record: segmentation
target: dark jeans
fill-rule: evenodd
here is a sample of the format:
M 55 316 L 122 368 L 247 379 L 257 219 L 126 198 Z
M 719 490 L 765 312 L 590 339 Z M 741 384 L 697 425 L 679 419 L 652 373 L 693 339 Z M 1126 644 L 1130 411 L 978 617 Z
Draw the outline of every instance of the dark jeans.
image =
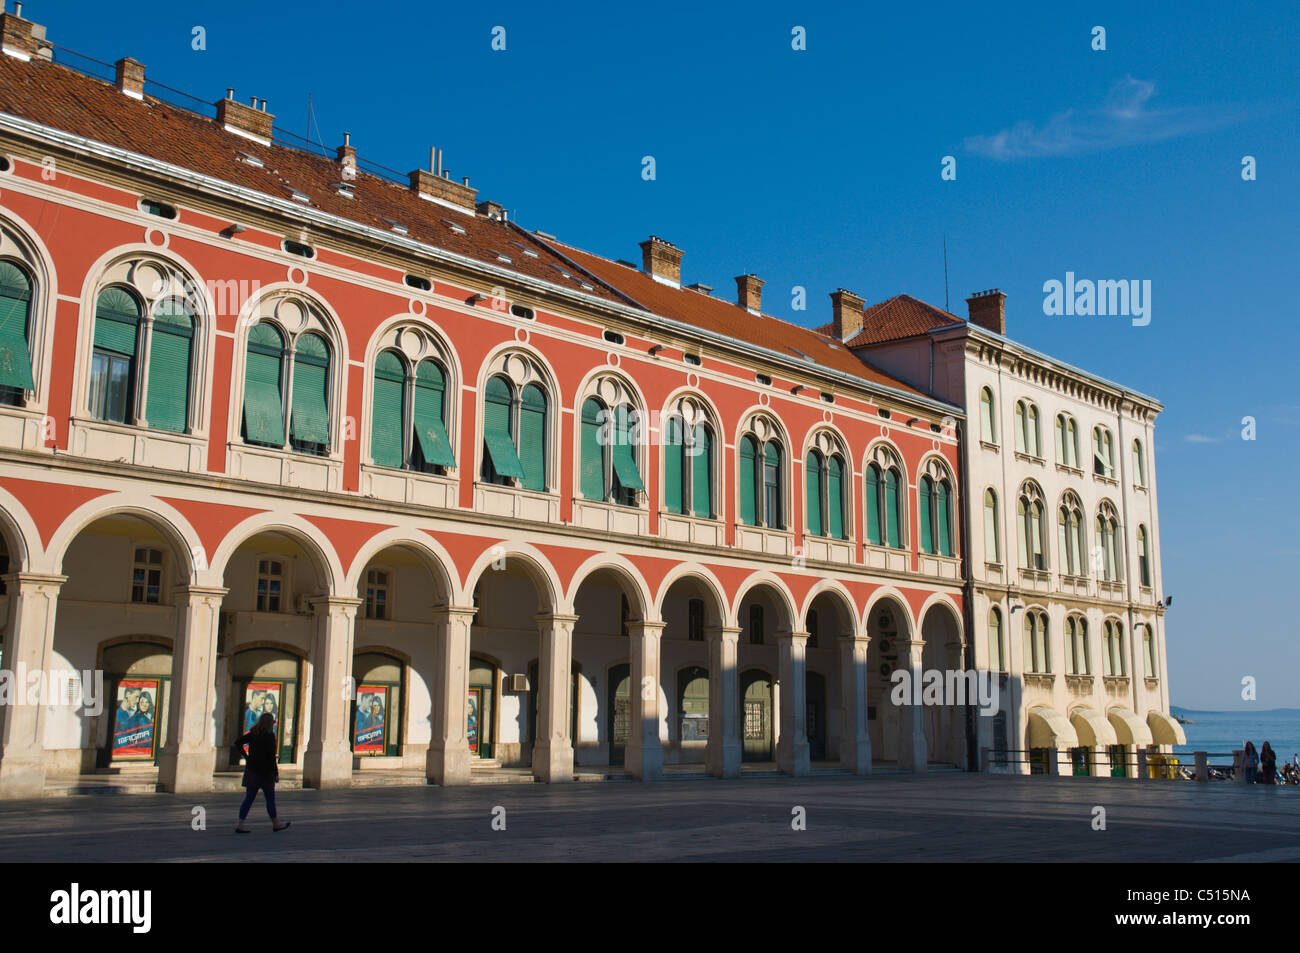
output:
M 1246 783 L 1255 783 L 1257 771 L 1258 769 L 1254 767 L 1245 767 Z
M 264 793 L 268 814 L 273 821 L 276 817 L 276 811 L 273 779 L 254 775 L 250 777 L 246 795 L 239 811 L 239 818 L 242 820 L 246 818 L 259 790 Z

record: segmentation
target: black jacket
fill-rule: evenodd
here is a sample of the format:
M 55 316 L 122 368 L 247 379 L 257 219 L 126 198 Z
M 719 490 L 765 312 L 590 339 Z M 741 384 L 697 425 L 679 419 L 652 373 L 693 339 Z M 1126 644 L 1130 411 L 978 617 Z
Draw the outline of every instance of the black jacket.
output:
M 250 732 L 240 737 L 237 743 L 238 746 L 248 745 L 248 753 L 244 756 L 247 770 L 262 777 L 274 779 L 278 777 L 278 754 L 276 737 L 274 733 L 257 734 Z

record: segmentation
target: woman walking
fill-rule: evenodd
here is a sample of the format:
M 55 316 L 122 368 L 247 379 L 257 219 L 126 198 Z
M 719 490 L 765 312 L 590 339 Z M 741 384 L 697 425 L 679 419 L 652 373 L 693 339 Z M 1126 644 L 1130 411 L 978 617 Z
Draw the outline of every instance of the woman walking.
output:
M 1260 783 L 1271 785 L 1275 783 L 1276 763 L 1276 756 L 1268 741 L 1264 741 L 1260 756 Z
M 241 833 L 249 832 L 244 823 L 259 790 L 263 791 L 268 813 L 272 821 L 274 831 L 280 831 L 290 826 L 290 822 L 279 823 L 277 819 L 274 792 L 274 785 L 278 781 L 277 744 L 275 730 L 275 718 L 267 712 L 262 714 L 253 727 L 236 742 L 236 747 L 248 746 L 243 784 L 247 792 L 239 811 L 239 820 L 235 831 Z
M 1246 783 L 1255 783 L 1259 762 L 1259 758 L 1252 741 L 1246 741 L 1243 760 Z

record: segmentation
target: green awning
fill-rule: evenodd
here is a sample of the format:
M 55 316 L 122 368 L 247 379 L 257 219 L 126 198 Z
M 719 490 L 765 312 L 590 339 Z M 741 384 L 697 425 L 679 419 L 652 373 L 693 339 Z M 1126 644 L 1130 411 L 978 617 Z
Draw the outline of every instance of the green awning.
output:
M 414 415 L 415 434 L 426 462 L 430 464 L 452 467 L 456 465 L 454 456 L 450 448 L 450 442 L 442 419 L 430 411 L 421 407 L 418 399 Z
M 260 443 L 276 446 L 282 446 L 284 442 L 283 416 L 280 393 L 277 386 L 268 382 L 250 379 L 245 383 L 244 418 L 245 431 L 247 439 Z
M 497 473 L 501 476 L 524 480 L 524 473 L 513 442 L 508 434 L 499 430 L 484 430 L 484 441 L 493 466 Z

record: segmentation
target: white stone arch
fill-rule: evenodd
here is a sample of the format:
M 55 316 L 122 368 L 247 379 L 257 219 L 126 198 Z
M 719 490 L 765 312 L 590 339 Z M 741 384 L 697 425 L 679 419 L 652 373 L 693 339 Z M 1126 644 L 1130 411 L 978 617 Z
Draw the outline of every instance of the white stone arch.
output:
M 361 441 L 361 461 L 373 466 L 371 455 L 371 436 L 373 425 L 373 399 L 375 364 L 381 351 L 392 349 L 402 354 L 407 364 L 413 367 L 421 360 L 432 357 L 440 362 L 446 371 L 445 394 L 448 403 L 445 422 L 450 446 L 459 470 L 462 464 L 461 427 L 461 403 L 464 385 L 464 371 L 459 355 L 443 330 L 428 317 L 409 313 L 392 315 L 379 324 L 368 340 L 364 356 L 364 379 L 363 408 L 358 437 Z
M 605 364 L 592 369 L 585 374 L 574 393 L 571 436 L 575 459 L 573 468 L 571 493 L 574 498 L 581 498 L 581 468 L 580 461 L 581 447 L 582 407 L 589 398 L 597 398 L 608 412 L 625 403 L 630 405 L 637 416 L 635 428 L 639 437 L 633 445 L 638 471 L 644 483 L 649 487 L 650 445 L 656 441 L 651 434 L 654 423 L 643 393 L 634 379 L 621 369 Z M 641 508 L 648 506 L 649 494 L 648 489 L 636 505 Z
M 882 435 L 871 441 L 863 454 L 860 471 L 862 475 L 862 491 L 861 504 L 864 508 L 863 532 L 865 542 L 867 538 L 867 520 L 865 516 L 868 468 L 874 463 L 881 471 L 883 488 L 884 474 L 891 466 L 899 471 L 899 492 L 903 510 L 901 514 L 899 529 L 900 552 L 910 548 L 910 516 L 912 509 L 912 484 L 906 459 L 899 447 L 888 437 Z M 882 522 L 882 545 L 887 545 L 884 527 Z
M 795 524 L 794 513 L 794 449 L 789 430 L 782 418 L 771 408 L 755 404 L 740 413 L 738 424 L 733 432 L 732 449 L 728 456 L 736 474 L 732 489 L 731 511 L 739 522 L 740 508 L 740 464 L 739 457 L 741 441 L 746 434 L 753 434 L 759 441 L 759 465 L 761 468 L 763 449 L 768 441 L 774 439 L 781 445 L 783 458 L 782 465 L 782 525 L 776 529 L 791 532 Z
M 693 579 L 709 594 L 714 603 L 713 608 L 716 612 L 719 624 L 726 625 L 730 602 L 726 596 L 726 588 L 712 571 L 702 564 L 690 562 L 676 564 L 662 579 L 654 599 L 654 611 L 656 618 L 662 619 L 666 599 L 673 585 L 683 579 Z
M 53 346 L 53 331 L 58 299 L 58 277 L 53 258 L 37 230 L 9 207 L 0 210 L 0 256 L 19 259 L 31 274 L 33 289 L 32 307 L 28 339 L 31 352 L 33 381 L 35 389 L 26 409 L 39 412 L 47 406 Z
M 513 561 L 520 565 L 532 582 L 538 599 L 539 611 L 567 614 L 572 613 L 572 603 L 565 601 L 562 594 L 564 589 L 554 568 L 546 557 L 534 546 L 521 540 L 511 539 L 494 545 L 480 554 L 467 571 L 464 592 L 467 602 L 471 601 L 478 583 L 485 573 L 492 570 L 494 562 L 500 564 Z
M 919 629 L 909 602 L 900 590 L 892 586 L 880 586 L 869 596 L 861 617 L 861 624 L 864 632 L 870 634 L 870 622 L 871 616 L 876 607 L 885 601 L 892 602 L 899 611 L 903 625 L 900 629 L 899 635 L 906 635 L 907 640 L 915 640 L 919 638 Z
M 366 567 L 384 550 L 399 548 L 409 551 L 419 559 L 434 579 L 437 595 L 436 603 L 440 605 L 463 605 L 462 594 L 458 587 L 454 562 L 444 546 L 432 536 L 414 528 L 394 527 L 379 533 L 367 540 L 356 553 L 342 584 L 342 592 L 350 596 L 359 592 Z
M 218 580 L 224 579 L 231 557 L 245 542 L 262 533 L 278 533 L 288 537 L 302 547 L 312 565 L 321 595 L 347 595 L 346 591 L 340 591 L 339 584 L 347 577 L 332 544 L 323 530 L 296 514 L 266 512 L 250 516 L 229 530 L 218 545 L 210 561 L 212 572 Z
M 160 533 L 170 546 L 177 561 L 177 583 L 193 584 L 210 575 L 201 538 L 188 519 L 173 506 L 138 488 L 97 497 L 83 504 L 66 517 L 52 535 L 45 551 L 46 572 L 61 575 L 63 561 L 69 549 L 85 530 L 98 520 L 115 515 L 130 515 L 149 525 Z
M 853 635 L 859 634 L 860 630 L 859 614 L 851 594 L 843 583 L 838 580 L 823 577 L 810 589 L 803 602 L 800 611 L 801 626 L 806 632 L 808 615 L 819 596 L 826 595 L 835 599 L 841 604 L 841 608 L 853 626 Z
M 629 607 L 642 621 L 656 622 L 662 618 L 657 614 L 654 600 L 640 570 L 626 557 L 617 553 L 596 553 L 583 562 L 574 572 L 565 598 L 568 605 L 576 605 L 576 597 L 581 586 L 592 574 L 602 570 L 611 572 L 620 577 L 635 598 L 637 604 Z
M 759 570 L 749 575 L 739 586 L 729 609 L 731 624 L 737 626 L 742 625 L 738 614 L 745 598 L 757 589 L 766 588 L 775 593 L 778 606 L 785 614 L 785 626 L 793 630 L 802 623 L 803 617 L 797 614 L 796 602 L 787 584 L 776 574 L 766 570 Z
M 3 535 L 10 559 L 9 572 L 30 571 L 33 567 L 45 565 L 44 547 L 39 530 L 22 502 L 6 489 L 0 486 L 0 531 Z
M 946 612 L 952 621 L 959 642 L 964 650 L 967 643 L 967 635 L 964 629 L 961 612 L 949 594 L 940 592 L 936 592 L 928 596 L 917 614 L 921 631 L 923 632 L 925 623 L 931 611 Z
M 483 467 L 484 442 L 482 435 L 482 423 L 485 418 L 484 400 L 488 379 L 500 373 L 510 379 L 517 393 L 529 383 L 539 383 L 546 392 L 548 403 L 546 468 L 546 492 L 554 494 L 559 492 L 561 467 L 560 438 L 565 407 L 558 376 L 542 352 L 529 344 L 518 341 L 509 341 L 498 345 L 488 352 L 479 367 L 475 392 L 473 479 L 478 480 Z M 518 358 L 521 363 L 513 363 L 511 358 Z
M 201 278 L 197 266 L 174 251 L 142 243 L 118 246 L 103 254 L 88 270 L 82 286 L 79 313 L 82 317 L 74 362 L 73 417 L 88 417 L 91 366 L 94 347 L 95 317 L 99 294 L 109 286 L 127 286 L 142 298 L 144 319 L 151 321 L 152 310 L 165 300 L 180 300 L 195 324 L 191 357 L 188 432 L 197 437 L 209 435 L 214 391 L 214 358 L 218 316 L 209 285 Z M 137 379 L 144 381 L 148 370 L 149 356 L 147 350 L 142 353 L 142 366 Z M 147 386 L 137 399 L 143 414 L 147 398 Z
M 243 304 L 235 330 L 229 401 L 228 440 L 232 445 L 243 446 L 242 417 L 248 336 L 253 326 L 264 322 L 273 325 L 282 336 L 287 355 L 288 379 L 282 387 L 286 447 L 289 440 L 292 391 L 293 353 L 297 343 L 305 334 L 314 333 L 325 338 L 330 349 L 329 408 L 330 445 L 327 459 L 341 461 L 343 457 L 343 433 L 346 403 L 349 360 L 348 342 L 340 319 L 331 306 L 317 293 L 285 281 L 263 286 Z

